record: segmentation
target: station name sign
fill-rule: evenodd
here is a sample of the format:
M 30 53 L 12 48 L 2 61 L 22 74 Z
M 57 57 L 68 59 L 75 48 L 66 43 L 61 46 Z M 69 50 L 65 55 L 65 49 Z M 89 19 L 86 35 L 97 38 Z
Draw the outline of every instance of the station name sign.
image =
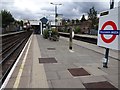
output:
M 120 34 L 120 30 L 100 30 L 99 33 L 100 34 L 113 35 L 119 35 Z

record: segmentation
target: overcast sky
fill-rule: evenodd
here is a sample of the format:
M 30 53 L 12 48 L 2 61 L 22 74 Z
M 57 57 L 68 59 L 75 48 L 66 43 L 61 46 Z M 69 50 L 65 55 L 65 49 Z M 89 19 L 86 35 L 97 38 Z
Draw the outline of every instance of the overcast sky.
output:
M 34 19 L 38 20 L 42 17 L 44 16 L 52 20 L 54 19 L 55 11 L 55 6 L 49 3 L 52 2 L 58 4 L 63 4 L 60 6 L 58 6 L 58 14 L 63 14 L 63 18 L 76 19 L 80 19 L 80 18 L 83 14 L 86 15 L 87 15 L 87 13 L 92 6 L 94 6 L 97 11 L 99 12 L 104 11 L 109 9 L 109 4 L 110 0 L 86 0 L 86 3 L 85 0 L 2 0 L 0 4 L 1 7 L 2 5 L 1 9 L 5 9 L 11 12 L 14 17 L 14 18 L 19 19 L 28 19 L 32 20 Z M 120 0 L 115 0 L 115 8 L 117 5 L 118 1 L 120 1 Z M 58 2 L 55 2 L 56 1 Z

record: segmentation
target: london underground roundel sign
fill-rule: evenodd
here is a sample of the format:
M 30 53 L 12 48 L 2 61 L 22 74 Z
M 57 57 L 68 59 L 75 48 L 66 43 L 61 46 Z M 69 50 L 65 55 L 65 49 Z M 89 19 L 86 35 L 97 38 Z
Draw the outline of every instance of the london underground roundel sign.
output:
M 107 13 L 109 14 L 105 15 L 100 14 L 99 21 L 98 34 L 97 41 L 97 45 L 101 47 L 109 48 L 115 50 L 120 50 L 120 9 L 119 7 L 115 7 L 117 8 L 111 9 L 100 13 L 109 12 Z
M 116 24 L 113 21 L 108 21 L 103 24 L 102 28 L 101 27 L 100 34 L 101 34 L 101 38 L 105 43 L 110 43 L 113 42 L 115 40 L 117 34 L 118 36 L 119 32 L 118 32 Z M 104 30 L 106 26 L 107 26 L 109 25 L 112 26 L 113 30 Z M 112 35 L 112 37 L 108 39 L 104 37 L 104 34 L 109 34 L 109 35 Z M 104 31 L 103 30 L 104 30 Z

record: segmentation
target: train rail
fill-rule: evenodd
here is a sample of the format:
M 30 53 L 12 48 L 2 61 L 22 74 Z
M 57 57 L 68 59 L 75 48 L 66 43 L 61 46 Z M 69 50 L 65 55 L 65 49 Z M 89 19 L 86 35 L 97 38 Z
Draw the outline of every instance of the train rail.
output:
M 0 67 L 2 71 L 2 76 L 0 78 L 0 83 L 2 84 L 4 81 L 9 72 L 14 64 L 17 58 L 21 52 L 24 46 L 32 33 L 32 31 L 25 31 L 23 32 L 15 33 L 3 35 L 1 36 L 2 40 L 2 50 L 0 50 L 0 59 L 1 57 L 0 66 L 2 67 Z
M 94 44 L 97 44 L 97 36 L 85 35 L 81 35 L 75 34 L 74 38 L 73 39 L 82 41 Z M 59 32 L 59 35 L 65 37 L 69 37 L 69 33 L 67 33 Z

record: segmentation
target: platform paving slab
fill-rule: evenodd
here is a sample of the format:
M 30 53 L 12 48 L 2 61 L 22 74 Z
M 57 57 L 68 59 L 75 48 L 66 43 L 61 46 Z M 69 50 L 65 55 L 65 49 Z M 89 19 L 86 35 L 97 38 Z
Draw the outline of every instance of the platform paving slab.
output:
M 60 79 L 68 79 L 73 78 L 73 77 L 68 70 L 63 70 L 65 71 L 58 71 L 58 76 L 59 74 Z
M 30 77 L 31 76 L 31 72 L 32 68 L 29 64 L 28 66 L 25 66 L 23 72 L 22 71 L 22 76 Z
M 38 58 L 41 58 L 41 54 L 40 50 L 36 36 L 35 34 L 34 36 L 33 39 L 34 37 L 33 43 L 34 41 L 33 46 L 33 59 L 32 72 L 32 78 L 31 82 L 32 80 L 31 87 L 34 88 L 48 88 L 48 85 L 46 76 L 43 64 L 39 64 L 39 62 Z
M 58 72 L 53 71 L 49 72 L 51 71 L 47 72 L 46 73 L 47 80 L 52 80 L 59 79 L 59 77 L 57 73 Z
M 64 79 L 60 80 L 51 80 L 53 87 L 54 88 L 85 88 L 81 82 L 80 80 L 76 79 Z
M 34 35 L 33 38 L 32 44 L 33 42 L 33 44 L 30 49 L 33 52 L 29 52 L 28 58 L 27 58 L 25 66 L 23 73 L 23 75 L 21 78 L 20 87 L 25 88 L 23 87 L 36 88 L 85 88 L 83 84 L 83 83 L 96 82 L 104 81 L 108 81 L 117 87 L 118 83 L 117 82 L 117 78 L 116 78 L 118 74 L 116 69 L 118 68 L 117 64 L 118 62 L 113 58 L 108 58 L 110 59 L 109 66 L 110 64 L 110 68 L 106 69 L 103 68 L 102 65 L 101 61 L 104 56 L 103 54 L 97 53 L 94 49 L 100 50 L 98 49 L 101 47 L 93 47 L 92 44 L 87 44 L 83 42 L 74 42 L 73 47 L 74 52 L 70 52 L 68 47 L 69 43 L 68 43 L 67 39 L 61 38 L 60 36 L 60 40 L 57 42 L 50 41 L 45 39 L 43 39 L 43 37 L 39 35 Z M 69 69 L 70 68 L 83 68 L 92 75 L 87 76 L 83 76 L 73 77 L 67 69 Z M 48 58 L 50 57 L 55 57 L 57 61 L 57 63 L 47 64 L 49 63 L 40 64 L 39 62 L 39 58 Z M 9 88 L 10 86 L 12 87 L 13 82 L 15 78 L 14 77 L 10 79 L 11 83 L 9 83 Z M 49 50 L 46 48 L 52 48 L 50 47 L 57 49 L 55 50 Z M 27 66 L 31 66 L 31 70 L 27 70 L 30 68 Z M 21 85 L 25 83 L 29 85 L 23 86 L 25 85 Z M 103 48 L 102 47 L 103 52 L 102 53 L 104 52 Z M 27 77 L 27 78 L 24 77 L 28 76 Z M 94 50 L 89 50 L 92 49 Z
M 54 63 L 56 64 L 44 64 L 44 67 L 46 72 L 49 71 L 59 71 L 67 69 L 67 68 L 64 64 L 58 63 Z
M 58 74 L 60 78 L 60 80 L 66 79 L 70 79 L 73 77 L 70 77 L 68 73 L 65 71 L 69 68 L 73 68 L 75 65 L 75 68 L 79 67 L 84 68 L 85 66 L 85 70 L 89 72 L 91 75 L 89 76 L 99 76 L 103 77 L 105 74 L 107 77 L 108 73 L 103 70 L 99 70 L 99 68 L 103 68 L 102 65 L 102 59 L 104 56 L 104 51 L 103 49 L 103 53 L 98 52 L 95 50 L 93 50 L 97 48 L 89 48 L 89 44 L 87 44 L 83 42 L 82 45 L 78 42 L 78 43 L 73 44 L 73 48 L 74 52 L 73 53 L 69 52 L 69 51 L 68 47 L 69 43 L 66 39 L 60 38 L 59 42 L 50 42 L 49 40 L 45 40 L 42 38 L 38 36 L 37 39 L 41 41 L 42 42 L 44 43 L 42 43 L 38 42 L 40 47 L 41 53 L 43 53 L 45 54 L 46 51 L 46 56 L 50 57 L 53 56 L 57 59 L 58 62 L 57 65 L 53 64 L 53 66 L 46 64 L 44 64 L 45 70 L 46 72 L 50 71 L 54 71 L 58 72 Z M 109 57 L 110 61 L 109 65 L 113 65 L 112 67 L 117 63 L 114 58 Z M 50 48 L 51 47 L 53 47 L 57 49 L 53 51 L 47 50 L 47 51 L 43 49 L 45 49 L 49 47 L 47 46 L 48 44 Z M 79 76 L 78 77 L 74 77 L 72 78 L 78 79 L 81 77 Z M 97 49 L 98 51 L 100 47 L 98 47 Z M 88 45 L 88 47 L 85 46 Z M 60 64 L 61 66 L 58 65 Z M 86 76 L 81 76 L 84 77 Z M 92 45 L 91 43 L 90 45 Z
M 115 86 L 118 87 L 119 83 L 118 75 L 117 74 L 115 75 L 109 75 L 111 74 L 107 75 L 107 77 L 105 74 L 104 78 L 105 78 Z
M 85 66 L 83 68 L 91 74 L 95 76 L 108 75 L 108 74 L 101 70 L 97 68 Z
M 48 82 L 49 90 L 54 90 L 52 85 L 51 80 L 46 81 Z
M 80 77 L 80 79 L 82 82 L 83 83 L 87 83 L 98 82 L 107 81 L 107 79 L 106 79 L 102 76 L 83 76 L 85 77 Z
M 26 76 L 22 76 L 20 80 L 20 82 L 18 88 L 29 88 L 30 86 L 30 77 Z

